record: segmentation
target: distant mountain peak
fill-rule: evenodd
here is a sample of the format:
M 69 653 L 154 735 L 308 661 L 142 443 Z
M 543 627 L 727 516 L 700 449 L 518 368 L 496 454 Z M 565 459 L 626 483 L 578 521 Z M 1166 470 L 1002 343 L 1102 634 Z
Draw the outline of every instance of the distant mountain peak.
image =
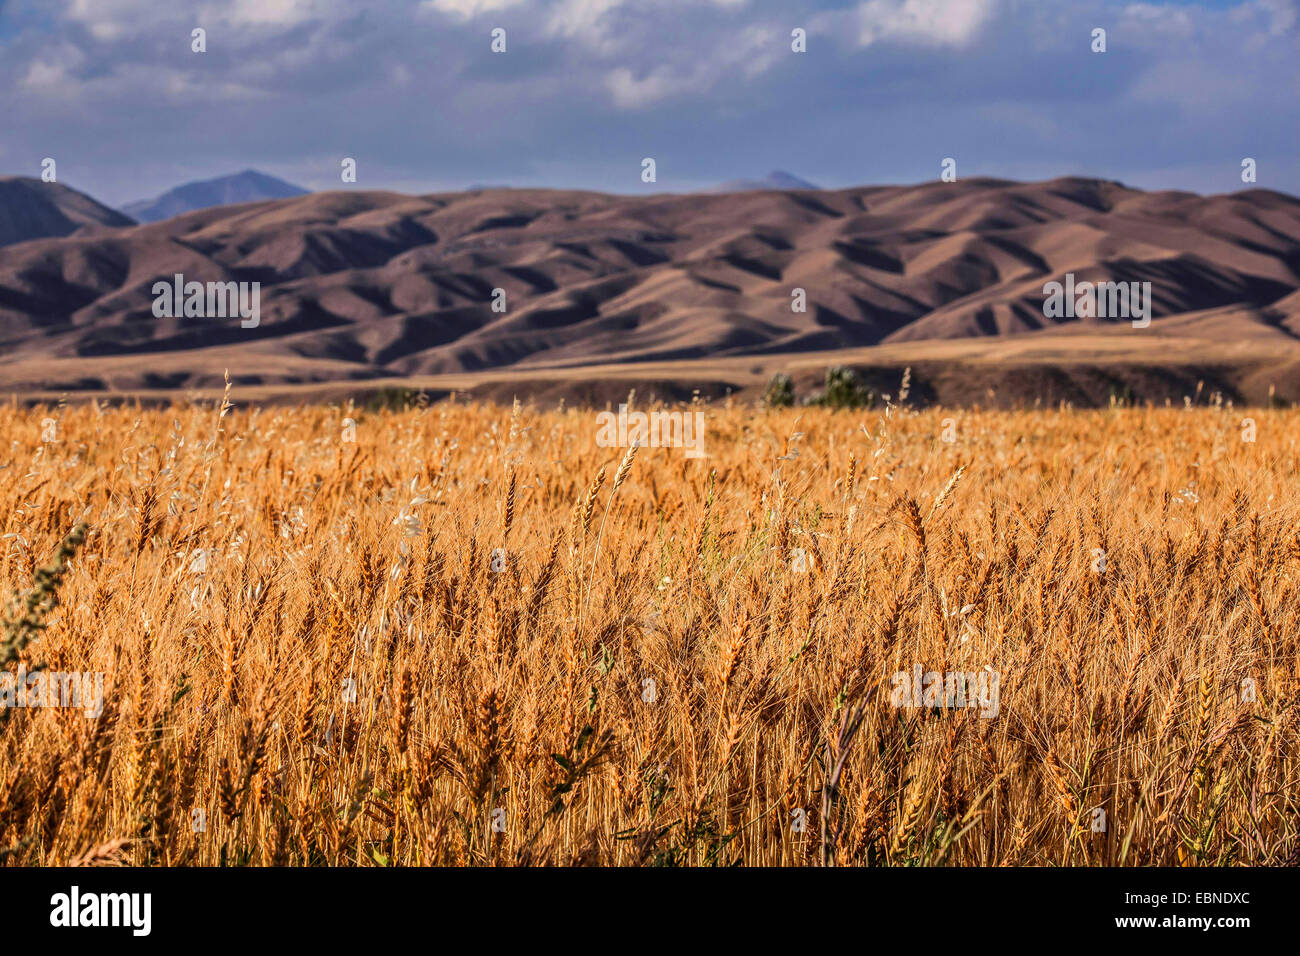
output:
M 290 198 L 307 194 L 307 190 L 251 168 L 229 175 L 180 185 L 153 199 L 136 201 L 123 206 L 122 211 L 142 223 L 164 220 L 185 213 L 220 206 L 259 201 Z
M 773 189 L 778 190 L 817 190 L 819 187 L 791 173 L 781 170 L 775 170 L 760 179 L 741 179 L 729 181 L 712 188 L 709 192 L 732 192 Z

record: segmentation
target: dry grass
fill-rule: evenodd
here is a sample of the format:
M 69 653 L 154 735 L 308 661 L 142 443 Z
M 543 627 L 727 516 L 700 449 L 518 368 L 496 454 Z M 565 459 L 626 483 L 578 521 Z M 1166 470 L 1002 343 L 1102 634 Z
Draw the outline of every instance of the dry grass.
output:
M 1298 411 L 1254 411 L 1259 441 L 1242 442 L 1240 414 L 1221 408 L 997 413 L 708 410 L 707 460 L 687 460 L 679 449 L 598 449 L 591 412 L 441 405 L 402 411 L 165 409 L 0 409 L 0 583 L 27 594 L 7 612 L 4 665 L 106 673 L 105 712 L 96 720 L 70 708 L 9 709 L 0 720 L 0 860 L 12 864 L 940 864 L 1273 864 L 1300 859 L 1297 789 Z M 1000 675 L 999 712 L 893 707 L 891 676 L 916 666 L 939 671 L 992 669 Z M 36 574 L 79 520 L 86 538 L 65 544 L 63 566 Z M 58 442 L 41 443 L 41 419 L 58 418 Z M 343 417 L 357 418 L 355 443 L 341 441 Z M 956 418 L 956 442 L 939 440 L 947 417 Z

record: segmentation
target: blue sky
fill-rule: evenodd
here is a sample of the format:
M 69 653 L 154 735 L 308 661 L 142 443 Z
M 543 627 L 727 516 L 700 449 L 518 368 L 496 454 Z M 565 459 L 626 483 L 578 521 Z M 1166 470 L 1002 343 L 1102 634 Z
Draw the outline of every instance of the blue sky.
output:
M 686 191 L 782 168 L 827 187 L 934 180 L 945 157 L 957 159 L 959 176 L 993 175 L 1024 180 L 1087 174 L 1145 187 L 1235 192 L 1244 156 L 1258 160 L 1258 185 L 1300 195 L 1300 0 L 1172 0 L 1140 3 L 1061 0 L 390 0 L 381 3 L 335 0 L 0 0 L 0 172 L 38 176 L 42 157 L 56 158 L 60 180 L 113 204 L 154 195 L 181 182 L 254 167 L 312 188 L 340 188 L 339 160 L 357 158 L 360 187 L 426 192 L 479 183 L 592 188 L 619 192 Z M 208 53 L 191 53 L 190 30 L 206 29 Z M 641 159 L 656 159 L 658 183 L 641 183 Z M 1107 30 L 1107 53 L 1091 53 L 1091 31 Z M 791 52 L 793 28 L 807 30 L 807 53 Z M 507 52 L 492 54 L 490 32 L 505 28 Z

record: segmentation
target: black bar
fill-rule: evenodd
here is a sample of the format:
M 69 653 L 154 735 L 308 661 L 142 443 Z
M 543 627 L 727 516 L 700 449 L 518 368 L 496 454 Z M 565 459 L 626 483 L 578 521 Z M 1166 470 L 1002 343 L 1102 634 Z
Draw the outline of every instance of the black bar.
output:
M 906 869 L 694 870 L 470 869 L 457 871 L 401 869 L 99 869 L 0 869 L 0 886 L 12 931 L 54 939 L 117 939 L 129 945 L 140 942 L 191 943 L 213 933 L 229 939 L 299 945 L 397 941 L 405 933 L 487 933 L 485 940 L 516 931 L 540 939 L 575 932 L 587 937 L 604 924 L 613 933 L 661 928 L 666 942 L 680 924 L 714 926 L 734 942 L 751 935 L 757 945 L 783 923 L 794 933 L 852 933 L 860 940 L 877 928 L 922 942 L 929 931 L 952 944 L 965 928 L 991 942 L 1009 933 L 1046 932 L 1046 939 L 1140 938 L 1169 939 L 1193 934 L 1229 943 L 1247 932 L 1287 932 L 1294 917 L 1295 869 Z M 70 898 L 75 885 L 83 908 L 88 894 L 149 893 L 149 935 L 136 936 L 133 927 L 51 926 L 58 893 Z M 1120 924 L 1133 918 L 1155 921 L 1147 925 Z M 1210 919 L 1208 928 L 1187 921 Z

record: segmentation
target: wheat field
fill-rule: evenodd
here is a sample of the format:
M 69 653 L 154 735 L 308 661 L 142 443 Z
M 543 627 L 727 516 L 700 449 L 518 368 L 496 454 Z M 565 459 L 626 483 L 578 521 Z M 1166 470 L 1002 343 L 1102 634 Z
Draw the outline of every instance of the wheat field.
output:
M 247 408 L 229 401 L 181 401 L 169 407 L 0 407 L 1 584 L 7 596 L 0 664 L 10 673 L 103 674 L 101 707 L 13 705 L 0 709 L 0 860 L 9 865 L 1262 865 L 1300 860 L 1296 719 L 1299 538 L 1294 490 L 1300 411 L 1212 406 L 1018 411 L 705 407 L 708 458 L 690 459 L 679 449 L 598 447 L 594 411 L 449 402 L 390 407 Z M 996 703 L 943 697 L 899 703 L 896 674 L 993 674 Z

